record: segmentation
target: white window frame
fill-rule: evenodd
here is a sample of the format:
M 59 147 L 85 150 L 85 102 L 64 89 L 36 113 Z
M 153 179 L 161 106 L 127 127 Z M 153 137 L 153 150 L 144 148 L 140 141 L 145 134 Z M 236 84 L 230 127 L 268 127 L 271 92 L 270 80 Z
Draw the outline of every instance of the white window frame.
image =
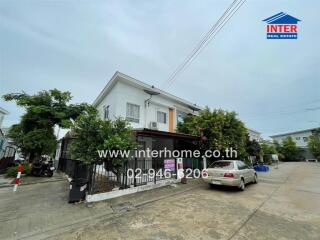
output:
M 140 105 L 135 104 L 127 102 L 126 107 L 126 119 L 130 122 L 139 123 L 140 119 Z M 137 107 L 138 110 L 136 114 L 132 112 L 134 111 L 133 110 L 129 110 L 129 107 Z
M 157 122 L 163 124 L 167 124 L 168 120 L 167 122 L 167 113 L 163 111 L 157 110 Z M 164 114 L 164 122 L 160 121 L 161 119 L 159 121 L 159 114 Z

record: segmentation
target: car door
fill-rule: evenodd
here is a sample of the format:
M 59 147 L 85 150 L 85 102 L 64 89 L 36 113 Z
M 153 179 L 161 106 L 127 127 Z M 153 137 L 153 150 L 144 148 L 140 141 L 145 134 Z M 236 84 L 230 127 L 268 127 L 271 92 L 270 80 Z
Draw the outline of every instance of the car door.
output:
M 247 183 L 251 181 L 250 178 L 250 170 L 247 165 L 243 162 L 242 161 L 238 161 L 237 165 L 241 175 L 244 177 L 245 183 Z
M 244 173 L 246 177 L 246 183 L 254 181 L 253 180 L 254 176 L 252 168 L 248 165 L 244 163 L 243 162 L 244 166 Z

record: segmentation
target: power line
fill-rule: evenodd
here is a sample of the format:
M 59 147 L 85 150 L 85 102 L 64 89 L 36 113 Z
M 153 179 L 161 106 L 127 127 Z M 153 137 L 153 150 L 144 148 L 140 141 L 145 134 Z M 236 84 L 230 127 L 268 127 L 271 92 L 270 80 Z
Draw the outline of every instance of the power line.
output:
M 191 63 L 206 46 L 223 27 L 236 12 L 246 0 L 243 1 L 241 0 L 237 3 L 235 3 L 239 0 L 235 0 L 225 12 L 215 25 L 212 28 L 206 36 L 208 37 L 198 45 L 200 45 L 201 46 L 195 48 L 192 54 L 180 65 L 167 81 L 168 82 L 168 86 L 173 83 L 179 73 L 180 73 L 188 67 Z
M 200 41 L 197 45 L 188 55 L 184 60 L 175 70 L 169 77 L 165 82 L 170 82 L 172 78 L 174 78 L 178 72 L 178 71 L 182 69 L 186 63 L 203 45 L 211 36 L 217 26 L 221 21 L 234 5 L 238 0 L 234 0 L 231 4 L 225 11 L 223 14 L 218 20 L 210 29 Z
M 166 81 L 165 80 L 164 86 L 166 82 L 168 87 L 170 85 L 173 83 L 177 76 L 179 74 L 188 67 L 191 63 L 208 44 L 225 25 L 238 10 L 245 2 L 247 0 L 234 0 L 219 19 L 197 45 L 184 61 L 170 76 Z

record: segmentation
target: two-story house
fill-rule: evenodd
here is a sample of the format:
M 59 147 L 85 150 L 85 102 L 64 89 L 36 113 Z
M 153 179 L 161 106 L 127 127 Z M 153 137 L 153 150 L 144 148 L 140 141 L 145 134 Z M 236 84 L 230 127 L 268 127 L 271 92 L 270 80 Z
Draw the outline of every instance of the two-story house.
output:
M 110 119 L 112 120 L 118 117 L 122 117 L 128 120 L 134 129 L 150 129 L 168 132 L 175 132 L 178 121 L 182 121 L 187 114 L 197 114 L 202 108 L 192 103 L 159 89 L 119 72 L 116 72 L 93 103 L 93 105 L 97 108 L 102 119 Z
M 194 143 L 199 140 L 199 137 L 185 134 L 176 133 L 176 128 L 178 123 L 183 121 L 188 114 L 197 115 L 202 108 L 195 104 L 175 96 L 160 89 L 140 81 L 134 78 L 119 72 L 116 72 L 95 100 L 93 104 L 98 110 L 99 114 L 102 119 L 108 119 L 113 120 L 119 117 L 127 119 L 133 128 L 140 150 L 162 150 L 165 148 L 171 151 L 178 150 L 191 149 L 195 147 Z M 152 157 L 144 157 L 139 160 L 150 161 L 144 165 L 150 168 L 150 164 L 154 164 L 155 160 L 165 160 L 165 157 L 150 158 Z M 184 165 L 190 167 L 199 167 L 199 160 L 196 164 L 193 159 L 184 159 Z

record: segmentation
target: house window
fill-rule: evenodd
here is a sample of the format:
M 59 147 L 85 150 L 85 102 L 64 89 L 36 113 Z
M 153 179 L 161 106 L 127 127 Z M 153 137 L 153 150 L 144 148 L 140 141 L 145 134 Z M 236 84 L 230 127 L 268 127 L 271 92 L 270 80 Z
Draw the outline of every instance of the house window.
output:
M 127 103 L 126 115 L 126 119 L 131 122 L 134 122 L 139 123 L 140 113 L 140 106 L 135 104 Z
M 109 106 L 104 106 L 103 110 L 104 108 L 104 120 L 105 120 L 109 119 L 109 107 L 111 106 L 107 105 Z
M 299 140 L 300 140 L 300 137 L 297 137 L 294 139 Z
M 167 114 L 165 112 L 157 111 L 157 122 L 161 123 L 166 124 L 167 120 Z
M 308 142 L 308 137 L 303 137 L 303 141 L 306 142 Z
M 185 118 L 187 114 L 186 113 L 181 111 L 177 111 L 177 123 L 183 123 L 184 122 L 184 118 Z

